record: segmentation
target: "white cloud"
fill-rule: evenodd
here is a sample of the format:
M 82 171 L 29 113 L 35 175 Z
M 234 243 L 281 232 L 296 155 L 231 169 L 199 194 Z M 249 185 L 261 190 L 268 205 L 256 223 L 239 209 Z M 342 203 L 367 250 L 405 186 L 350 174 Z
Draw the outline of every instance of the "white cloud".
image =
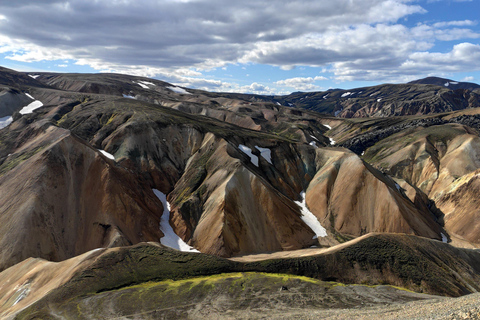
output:
M 468 20 L 462 20 L 460 21 L 456 21 L 440 22 L 433 24 L 433 27 L 438 28 L 442 28 L 450 26 L 473 26 L 477 25 L 477 23 L 476 21 Z
M 206 78 L 201 72 L 217 68 L 224 68 L 231 64 L 267 64 L 277 66 L 284 70 L 292 70 L 297 66 L 321 67 L 334 73 L 336 80 L 375 80 L 408 78 L 439 65 L 438 59 L 449 54 L 430 52 L 438 41 L 457 41 L 466 44 L 473 39 L 479 39 L 480 35 L 474 27 L 478 22 L 470 20 L 424 22 L 412 28 L 400 24 L 411 15 L 427 14 L 418 1 L 408 0 L 343 0 L 329 1 L 307 0 L 243 0 L 239 1 L 199 0 L 138 1 L 128 0 L 18 0 L 0 2 L 0 51 L 9 59 L 24 62 L 67 60 L 68 64 L 87 65 L 96 70 L 162 78 L 175 84 L 218 91 L 236 89 L 254 93 L 267 92 L 271 94 L 273 85 L 301 90 L 315 90 L 317 79 L 295 78 L 281 80 L 274 84 L 257 84 L 242 85 Z M 457 70 L 479 70 L 477 61 L 470 65 L 455 57 L 459 50 L 466 50 L 461 46 L 451 49 L 449 68 Z
M 471 82 L 475 80 L 476 79 L 472 76 L 468 76 L 464 78 L 460 81 L 465 82 Z
M 322 88 L 321 87 L 314 84 L 317 81 L 328 80 L 328 79 L 322 76 L 317 76 L 315 77 L 298 77 L 286 79 L 278 81 L 275 82 L 276 85 L 281 87 L 285 87 L 294 88 L 295 90 L 306 91 L 320 90 Z

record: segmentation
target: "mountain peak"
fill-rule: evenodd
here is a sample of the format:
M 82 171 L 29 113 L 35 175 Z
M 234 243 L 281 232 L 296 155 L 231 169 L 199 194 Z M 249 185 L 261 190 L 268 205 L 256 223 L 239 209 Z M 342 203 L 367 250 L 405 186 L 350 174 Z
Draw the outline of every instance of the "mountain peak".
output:
M 437 77 L 427 77 L 425 78 L 409 82 L 409 84 L 427 84 L 448 87 L 455 90 L 456 89 L 463 89 L 472 90 L 480 88 L 480 85 L 476 84 L 477 83 L 465 82 L 461 82 L 449 79 Z

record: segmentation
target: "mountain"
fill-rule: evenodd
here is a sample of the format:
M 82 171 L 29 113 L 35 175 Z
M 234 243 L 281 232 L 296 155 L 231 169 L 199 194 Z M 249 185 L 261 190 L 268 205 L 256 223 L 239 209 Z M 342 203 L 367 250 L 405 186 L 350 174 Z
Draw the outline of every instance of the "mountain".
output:
M 82 295 L 105 293 L 99 298 L 117 303 L 116 289 L 127 288 L 132 296 L 149 281 L 160 281 L 160 291 L 170 290 L 166 279 L 184 279 L 250 271 L 255 275 L 235 275 L 253 285 L 258 281 L 271 290 L 279 284 L 272 272 L 346 283 L 389 284 L 438 295 L 457 296 L 476 292 L 479 273 L 476 247 L 480 247 L 476 179 L 480 165 L 478 140 L 480 125 L 476 93 L 465 89 L 454 90 L 429 84 L 387 85 L 327 93 L 294 94 L 282 97 L 215 93 L 179 87 L 159 80 L 116 74 L 79 74 L 23 73 L 2 69 L 3 93 L 0 100 L 0 191 L 0 279 L 18 279 L 0 288 L 4 315 L 24 312 L 25 319 L 51 314 L 51 302 L 69 300 L 58 307 L 68 313 L 91 302 Z M 145 312 L 164 295 L 140 308 L 100 316 L 109 317 Z M 372 99 L 389 100 L 400 108 L 384 105 L 378 110 L 366 107 Z M 304 290 L 329 290 L 334 287 L 316 282 L 313 289 L 303 277 L 299 282 Z M 303 101 L 323 103 L 325 113 L 317 113 Z M 217 285 L 224 290 L 235 280 L 222 275 Z M 214 299 L 219 293 L 213 289 L 200 296 Z M 364 106 L 352 114 L 351 99 Z M 112 270 L 104 288 L 106 275 L 96 270 Z M 401 109 L 412 116 L 392 116 Z M 388 301 L 405 296 L 396 291 Z M 178 301 L 191 299 L 179 292 Z M 373 297 L 381 296 L 383 291 L 371 291 Z M 346 106 L 340 113 L 333 114 L 338 106 Z M 381 91 L 382 99 L 371 95 Z M 365 296 L 350 305 L 356 307 Z M 154 267 L 168 265 L 167 269 Z
M 480 89 L 480 85 L 476 84 L 477 83 L 464 82 L 460 82 L 448 79 L 441 78 L 437 77 L 426 77 L 428 78 L 421 79 L 414 81 L 408 82 L 411 84 L 428 84 L 447 87 L 451 88 L 452 90 L 463 89 L 472 91 L 476 89 Z

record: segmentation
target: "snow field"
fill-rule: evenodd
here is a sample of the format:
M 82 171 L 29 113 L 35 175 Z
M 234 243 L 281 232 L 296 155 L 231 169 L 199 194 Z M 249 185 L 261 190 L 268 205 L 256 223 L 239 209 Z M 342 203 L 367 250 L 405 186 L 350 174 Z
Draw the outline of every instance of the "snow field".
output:
M 156 189 L 152 189 L 155 195 L 161 201 L 164 208 L 160 223 L 160 230 L 164 233 L 164 237 L 160 239 L 160 243 L 171 248 L 182 251 L 187 252 L 199 252 L 199 251 L 185 243 L 178 235 L 176 235 L 173 229 L 170 225 L 169 221 L 170 213 L 170 205 L 166 199 L 166 195 L 160 191 Z

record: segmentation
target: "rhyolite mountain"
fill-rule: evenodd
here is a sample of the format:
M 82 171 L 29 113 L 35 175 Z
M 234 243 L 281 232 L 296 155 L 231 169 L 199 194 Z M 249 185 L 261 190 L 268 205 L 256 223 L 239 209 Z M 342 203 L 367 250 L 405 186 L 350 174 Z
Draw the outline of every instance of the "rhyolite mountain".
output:
M 476 291 L 478 252 L 472 249 L 455 249 L 448 243 L 469 248 L 480 246 L 478 235 L 480 211 L 476 201 L 477 176 L 480 160 L 478 92 L 430 84 L 385 85 L 344 91 L 338 90 L 278 97 L 208 92 L 179 87 L 159 80 L 116 74 L 79 74 L 23 73 L 2 68 L 0 72 L 0 119 L 5 119 L 0 134 L 0 268 L 0 280 L 15 276 L 19 282 L 0 290 L 10 290 L 3 305 L 4 314 L 16 314 L 51 290 L 83 279 L 84 259 L 91 260 L 93 249 L 134 246 L 146 242 L 157 242 L 187 251 L 197 250 L 202 253 L 185 253 L 186 260 L 204 259 L 204 253 L 226 258 L 245 256 L 246 263 L 219 259 L 221 267 L 210 261 L 204 271 L 190 273 L 182 268 L 174 279 L 233 272 L 281 272 L 347 283 L 392 284 L 427 293 L 456 296 Z M 169 263 L 181 258 L 148 249 L 138 258 L 122 258 L 113 265 L 131 262 L 131 272 L 104 288 L 88 289 L 97 292 L 168 279 L 156 269 L 137 265 L 144 259 L 159 255 Z M 62 280 L 33 282 L 37 268 L 44 268 L 46 275 L 68 269 Z M 314 257 L 294 262 L 271 262 L 276 253 L 292 252 L 292 258 L 305 254 Z M 120 255 L 130 257 L 129 250 L 110 249 L 100 256 L 107 258 L 102 266 L 108 265 Z M 248 262 L 252 254 L 273 253 L 265 262 Z M 371 233 L 407 234 L 411 237 L 377 235 L 358 238 Z M 356 272 L 339 272 L 339 261 Z M 387 250 L 382 260 L 374 256 L 390 246 L 399 250 Z M 434 256 L 438 250 L 452 252 L 451 256 Z M 42 317 L 51 312 L 38 304 Z M 347 250 L 345 255 L 326 255 L 339 250 Z M 103 276 L 89 273 L 93 282 Z M 435 279 L 445 279 L 440 287 Z M 425 272 L 413 271 L 420 266 Z M 464 257 L 456 262 L 455 255 Z

